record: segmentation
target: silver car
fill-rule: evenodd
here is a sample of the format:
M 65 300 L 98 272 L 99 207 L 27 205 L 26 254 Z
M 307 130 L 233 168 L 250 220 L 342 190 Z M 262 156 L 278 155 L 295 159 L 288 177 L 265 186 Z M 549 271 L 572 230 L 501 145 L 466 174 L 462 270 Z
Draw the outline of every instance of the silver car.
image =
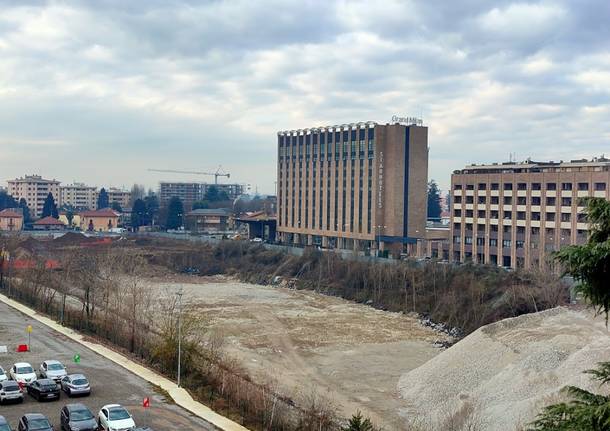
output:
M 78 395 L 88 395 L 91 393 L 91 389 L 90 384 L 86 377 L 82 374 L 72 374 L 64 377 L 60 382 L 62 390 L 69 396 Z
M 41 378 L 53 379 L 58 384 L 67 374 L 65 366 L 60 362 L 56 360 L 47 360 L 42 363 L 39 368 L 39 373 Z
M 0 383 L 0 403 L 4 403 L 9 401 L 14 402 L 23 402 L 24 398 L 23 393 L 17 382 L 10 380 L 6 380 Z

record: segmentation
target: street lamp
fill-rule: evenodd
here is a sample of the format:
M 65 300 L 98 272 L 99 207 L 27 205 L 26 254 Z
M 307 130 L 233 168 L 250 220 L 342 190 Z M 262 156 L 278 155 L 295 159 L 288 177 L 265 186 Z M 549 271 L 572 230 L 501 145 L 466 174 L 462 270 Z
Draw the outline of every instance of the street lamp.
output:
M 178 354 L 177 375 L 177 386 L 180 387 L 181 383 L 181 326 L 182 304 L 183 288 L 181 287 L 179 291 L 175 293 L 178 297 L 178 325 L 177 323 L 178 329 Z

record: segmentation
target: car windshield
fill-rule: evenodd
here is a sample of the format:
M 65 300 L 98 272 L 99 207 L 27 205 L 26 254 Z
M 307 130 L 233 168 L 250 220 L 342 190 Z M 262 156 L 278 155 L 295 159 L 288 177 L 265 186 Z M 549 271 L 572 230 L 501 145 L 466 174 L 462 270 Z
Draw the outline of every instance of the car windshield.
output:
M 110 410 L 109 411 L 109 419 L 114 421 L 117 420 L 129 419 L 130 417 L 129 413 L 124 409 L 122 408 L 114 408 Z
M 0 431 L 10 431 L 10 429 L 8 425 L 9 424 L 0 424 Z
M 85 379 L 81 379 L 83 378 L 79 379 L 75 379 L 71 382 L 75 385 L 87 385 L 88 383 L 89 382 Z
M 28 422 L 28 429 L 31 430 L 45 430 L 49 428 L 51 428 L 49 421 L 45 418 L 42 418 L 38 419 L 30 419 Z
M 85 409 L 81 410 L 75 410 L 71 412 L 71 419 L 75 421 L 81 421 L 93 419 L 93 416 L 89 410 Z
M 52 371 L 56 371 L 63 370 L 64 368 L 62 364 L 54 363 L 50 364 L 48 364 L 48 370 Z
M 33 371 L 32 367 L 18 367 L 17 370 L 17 374 L 29 374 L 33 373 Z

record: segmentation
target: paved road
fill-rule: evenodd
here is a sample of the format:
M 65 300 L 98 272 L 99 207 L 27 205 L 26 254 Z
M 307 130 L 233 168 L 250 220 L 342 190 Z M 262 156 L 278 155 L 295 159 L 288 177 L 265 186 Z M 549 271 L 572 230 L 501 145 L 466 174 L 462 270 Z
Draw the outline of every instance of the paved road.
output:
M 89 397 L 69 398 L 63 393 L 59 401 L 38 402 L 26 393 L 23 404 L 14 404 L 0 405 L 0 415 L 4 416 L 16 430 L 19 418 L 26 413 L 41 413 L 46 415 L 55 427 L 59 431 L 59 414 L 62 406 L 71 402 L 81 402 L 88 406 L 95 415 L 104 404 L 116 403 L 121 404 L 129 410 L 138 426 L 149 426 L 156 431 L 175 431 L 215 430 L 213 426 L 175 405 L 166 403 L 163 396 L 157 393 L 149 383 L 110 361 L 36 321 L 14 310 L 5 304 L 0 302 L 0 346 L 4 345 L 8 346 L 9 354 L 0 354 L 0 364 L 7 372 L 14 362 L 30 362 L 36 370 L 41 362 L 48 359 L 57 359 L 65 364 L 69 373 L 81 372 L 87 376 L 92 386 L 92 393 Z M 16 353 L 16 345 L 28 343 L 26 329 L 27 325 L 32 325 L 31 345 L 32 351 L 25 353 Z M 150 397 L 151 407 L 147 409 L 142 408 L 143 397 Z M 81 356 L 81 362 L 77 364 L 71 360 L 76 352 Z

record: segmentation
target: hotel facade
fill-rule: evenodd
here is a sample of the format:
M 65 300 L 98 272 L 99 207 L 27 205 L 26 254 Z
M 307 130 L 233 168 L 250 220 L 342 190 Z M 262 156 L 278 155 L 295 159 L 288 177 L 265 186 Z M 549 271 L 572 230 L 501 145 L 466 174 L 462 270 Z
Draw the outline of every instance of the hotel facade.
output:
M 472 165 L 453 173 L 451 191 L 450 260 L 457 262 L 473 262 L 515 268 L 544 268 L 550 263 L 549 254 L 565 245 L 586 243 L 588 226 L 583 213 L 584 205 L 581 198 L 594 197 L 610 199 L 610 159 L 600 158 L 591 160 L 575 160 L 568 162 L 544 162 L 504 163 L 488 165 Z
M 278 239 L 283 243 L 305 246 L 310 245 L 359 251 L 388 250 L 395 254 L 403 252 L 408 244 L 413 244 L 424 237 L 427 211 L 428 130 L 418 120 L 416 124 L 403 125 L 398 123 L 382 125 L 372 122 L 278 132 L 277 194 L 278 198 Z

